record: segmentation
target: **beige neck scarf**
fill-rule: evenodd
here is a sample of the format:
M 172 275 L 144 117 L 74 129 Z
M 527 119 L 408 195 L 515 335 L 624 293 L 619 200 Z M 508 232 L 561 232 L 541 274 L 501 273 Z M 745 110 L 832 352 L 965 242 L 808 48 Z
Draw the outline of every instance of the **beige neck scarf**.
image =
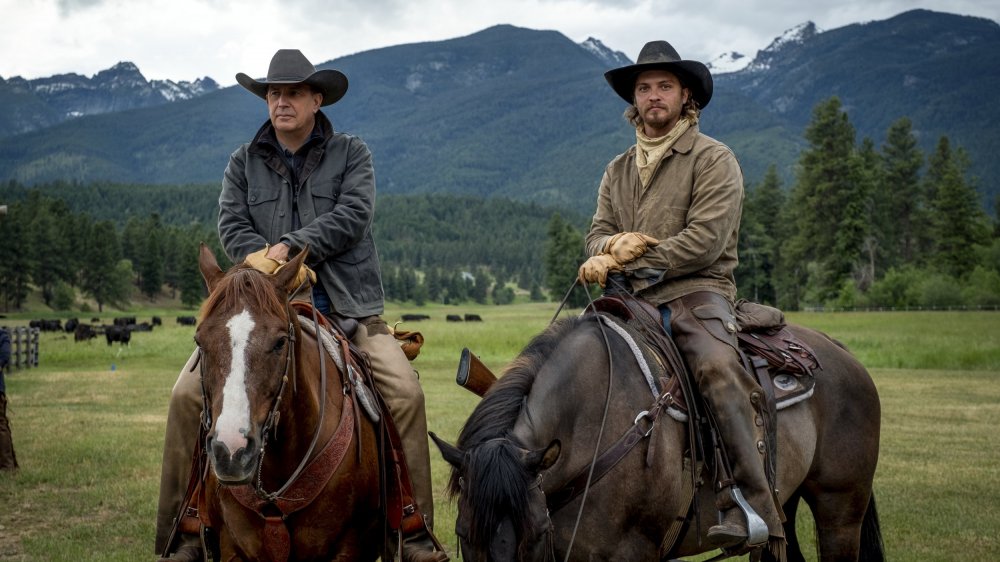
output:
M 679 137 L 685 133 L 694 122 L 686 118 L 680 118 L 677 123 L 666 135 L 656 138 L 649 138 L 644 134 L 642 124 L 636 127 L 636 163 L 639 176 L 643 189 L 647 188 L 655 171 L 669 148 L 673 146 Z

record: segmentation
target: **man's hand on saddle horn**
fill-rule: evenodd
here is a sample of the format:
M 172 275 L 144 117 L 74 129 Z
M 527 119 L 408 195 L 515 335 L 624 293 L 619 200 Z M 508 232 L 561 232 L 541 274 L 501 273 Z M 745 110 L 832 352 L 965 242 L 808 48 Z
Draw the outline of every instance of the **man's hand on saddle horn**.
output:
M 613 270 L 622 270 L 622 265 L 610 254 L 605 253 L 590 257 L 580 266 L 578 275 L 582 283 L 591 283 L 595 282 L 599 283 L 601 287 L 605 287 L 608 271 Z
M 625 232 L 616 234 L 609 238 L 604 247 L 604 252 L 611 255 L 619 264 L 626 264 L 631 262 L 643 255 L 650 246 L 654 246 L 658 244 L 659 240 L 645 234 L 637 232 Z

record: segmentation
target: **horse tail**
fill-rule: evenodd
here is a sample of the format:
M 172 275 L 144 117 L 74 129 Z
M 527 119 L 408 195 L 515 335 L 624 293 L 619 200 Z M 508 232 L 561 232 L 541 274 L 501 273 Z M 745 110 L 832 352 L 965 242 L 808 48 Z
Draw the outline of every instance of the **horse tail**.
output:
M 876 508 L 875 496 L 873 491 L 870 497 L 869 503 L 862 522 L 859 555 L 859 562 L 884 562 L 885 558 L 884 548 L 880 526 Z

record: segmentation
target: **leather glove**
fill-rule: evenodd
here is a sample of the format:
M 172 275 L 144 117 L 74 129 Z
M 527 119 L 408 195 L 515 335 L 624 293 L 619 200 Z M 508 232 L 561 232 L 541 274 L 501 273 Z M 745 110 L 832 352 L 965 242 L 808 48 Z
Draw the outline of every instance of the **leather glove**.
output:
M 286 288 L 289 291 L 294 291 L 300 287 L 306 281 L 307 277 L 311 285 L 315 285 L 317 280 L 315 272 L 304 263 L 302 263 L 295 277 L 291 280 Z M 274 270 L 274 275 L 288 264 L 282 264 Z
M 642 233 L 634 232 L 627 232 L 614 235 L 608 241 L 605 246 L 604 251 L 609 254 L 620 264 L 627 264 L 643 255 L 650 246 L 654 246 L 658 244 L 659 240 Z
M 285 263 L 266 256 L 271 245 L 265 245 L 263 249 L 254 252 L 246 256 L 244 263 L 266 274 L 272 274 Z
M 276 274 L 280 270 L 288 264 L 285 262 L 266 257 L 271 245 L 267 245 L 262 249 L 248 255 L 245 259 L 245 263 L 263 273 L 270 275 Z M 290 291 L 294 291 L 303 284 L 307 277 L 314 286 L 316 282 L 316 273 L 303 263 L 300 268 L 297 274 L 289 284 L 287 288 Z
M 584 283 L 590 283 L 597 282 L 603 287 L 605 286 L 608 272 L 610 270 L 622 270 L 622 265 L 618 262 L 609 254 L 601 254 L 591 257 L 579 267 L 579 279 Z

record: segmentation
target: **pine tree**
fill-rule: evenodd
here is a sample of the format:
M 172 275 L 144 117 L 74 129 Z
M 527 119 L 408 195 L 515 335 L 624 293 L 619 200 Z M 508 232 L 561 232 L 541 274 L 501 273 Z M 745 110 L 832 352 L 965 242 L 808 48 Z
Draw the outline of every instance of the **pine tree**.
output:
M 99 311 L 103 311 L 104 304 L 122 304 L 127 302 L 132 272 L 130 262 L 121 258 L 121 248 L 117 232 L 110 221 L 103 221 L 94 225 L 87 248 L 87 266 L 81 273 L 81 288 L 97 302 Z
M 587 259 L 584 246 L 584 236 L 558 214 L 553 215 L 548 224 L 548 235 L 545 253 L 545 282 L 552 300 L 560 300 L 576 279 L 580 265 Z M 583 291 L 575 290 L 570 296 L 569 305 L 573 307 L 583 307 L 587 302 L 587 294 Z
M 777 264 L 780 241 L 785 237 L 781 214 L 786 198 L 776 168 L 772 163 L 759 185 L 746 187 L 747 199 L 743 209 L 743 218 L 741 222 L 739 255 L 741 264 L 737 270 L 737 285 L 742 295 L 754 301 L 773 304 L 777 304 L 777 295 L 774 275 Z
M 9 311 L 11 307 L 19 310 L 29 295 L 30 268 L 31 261 L 28 252 L 24 251 L 30 227 L 31 215 L 26 210 L 25 204 L 17 203 L 9 205 L 7 214 L 0 217 L 0 238 L 4 243 L 0 244 L 0 293 L 3 297 L 4 311 Z
M 855 132 L 838 98 L 834 97 L 815 106 L 812 120 L 805 133 L 809 146 L 800 159 L 800 171 L 790 199 L 790 210 L 786 215 L 792 230 L 782 261 L 782 300 L 787 306 L 796 307 L 804 300 L 812 304 L 822 304 L 835 298 L 863 255 L 864 228 L 857 218 L 867 196 L 860 172 L 861 164 L 854 147 Z M 799 293 L 802 286 L 808 287 L 805 294 Z
M 920 253 L 921 245 L 920 241 L 924 228 L 926 202 L 919 175 L 923 162 L 923 155 L 917 144 L 910 119 L 903 117 L 893 123 L 888 130 L 886 140 L 881 149 L 881 163 L 882 173 L 878 179 L 874 196 L 874 213 L 877 224 L 875 235 L 881 253 L 885 258 L 880 267 L 881 272 L 899 265 L 912 263 Z
M 942 136 L 931 158 L 927 176 L 929 193 L 933 194 L 930 205 L 931 214 L 930 229 L 932 250 L 931 261 L 939 270 L 955 277 L 966 277 L 976 266 L 976 245 L 985 244 L 989 237 L 988 220 L 979 203 L 979 198 L 974 188 L 964 177 L 968 162 L 964 150 L 960 149 L 952 153 L 947 136 Z

